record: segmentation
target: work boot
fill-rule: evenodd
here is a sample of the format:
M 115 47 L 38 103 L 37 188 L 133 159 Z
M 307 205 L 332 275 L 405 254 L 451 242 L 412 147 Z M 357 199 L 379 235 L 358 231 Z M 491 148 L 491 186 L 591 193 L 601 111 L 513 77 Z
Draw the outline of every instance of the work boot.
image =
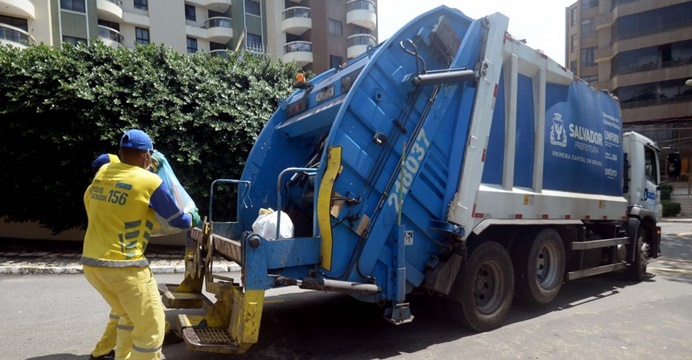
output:
M 95 357 L 94 356 L 90 354 L 89 360 L 106 360 L 115 359 L 115 351 L 113 350 L 112 349 L 109 353 L 101 356 Z

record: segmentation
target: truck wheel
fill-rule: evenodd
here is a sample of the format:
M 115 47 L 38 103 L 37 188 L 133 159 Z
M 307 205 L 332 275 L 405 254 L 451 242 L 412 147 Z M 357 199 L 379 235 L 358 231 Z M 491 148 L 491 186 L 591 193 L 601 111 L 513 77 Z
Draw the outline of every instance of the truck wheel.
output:
M 563 282 L 565 267 L 565 253 L 563 243 L 558 232 L 553 229 L 544 229 L 534 238 L 531 244 L 518 254 L 515 264 L 515 290 L 519 298 L 526 303 L 533 306 L 545 305 L 553 301 L 560 289 Z
M 480 332 L 492 330 L 501 326 L 509 311 L 513 295 L 514 281 L 512 263 L 509 255 L 505 248 L 494 242 L 487 242 L 480 245 L 470 256 L 466 265 L 459 274 L 452 293 L 455 298 L 447 302 L 447 310 L 452 318 L 471 330 Z
M 643 227 L 639 227 L 634 246 L 634 260 L 627 269 L 626 275 L 630 280 L 638 282 L 642 281 L 646 279 L 646 273 L 649 260 L 649 245 L 646 240 L 647 240 L 646 229 Z

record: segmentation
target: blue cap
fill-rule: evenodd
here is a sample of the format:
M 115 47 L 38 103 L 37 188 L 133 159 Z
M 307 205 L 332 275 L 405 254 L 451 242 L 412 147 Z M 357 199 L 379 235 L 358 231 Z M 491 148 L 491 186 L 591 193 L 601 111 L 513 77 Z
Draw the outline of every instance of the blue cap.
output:
M 96 158 L 93 162 L 92 164 L 92 168 L 97 169 L 101 167 L 101 166 L 105 164 L 110 163 L 110 156 L 107 154 L 102 154 Z
M 141 150 L 153 150 L 153 144 L 151 139 L 146 133 L 142 131 L 137 129 L 133 129 L 126 132 L 122 137 L 120 141 L 120 148 L 129 148 Z

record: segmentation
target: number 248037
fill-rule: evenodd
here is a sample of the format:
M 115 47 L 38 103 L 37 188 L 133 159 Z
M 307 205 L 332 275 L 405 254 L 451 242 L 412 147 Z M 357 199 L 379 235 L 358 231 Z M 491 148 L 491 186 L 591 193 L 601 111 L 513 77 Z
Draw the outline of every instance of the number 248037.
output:
M 400 203 L 408 192 L 415 176 L 419 170 L 422 162 L 430 145 L 425 133 L 424 129 L 421 129 L 413 145 L 400 170 L 401 172 L 394 185 L 394 190 L 388 197 L 387 202 L 389 206 L 393 206 L 398 213 Z

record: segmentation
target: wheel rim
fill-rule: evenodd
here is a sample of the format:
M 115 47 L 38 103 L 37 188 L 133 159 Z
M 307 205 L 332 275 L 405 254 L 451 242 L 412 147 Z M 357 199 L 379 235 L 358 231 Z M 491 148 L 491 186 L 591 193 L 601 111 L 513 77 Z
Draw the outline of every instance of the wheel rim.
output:
M 645 242 L 643 237 L 640 237 L 639 241 L 640 243 L 640 266 L 643 271 L 645 271 L 649 262 L 649 244 Z
M 483 313 L 490 313 L 497 309 L 501 299 L 500 292 L 502 281 L 501 270 L 500 265 L 494 262 L 485 262 L 477 271 L 474 281 L 474 297 L 478 310 Z
M 547 244 L 542 246 L 536 258 L 536 268 L 537 282 L 539 286 L 544 287 L 552 285 L 555 281 L 558 272 L 557 261 L 557 250 L 554 244 Z

